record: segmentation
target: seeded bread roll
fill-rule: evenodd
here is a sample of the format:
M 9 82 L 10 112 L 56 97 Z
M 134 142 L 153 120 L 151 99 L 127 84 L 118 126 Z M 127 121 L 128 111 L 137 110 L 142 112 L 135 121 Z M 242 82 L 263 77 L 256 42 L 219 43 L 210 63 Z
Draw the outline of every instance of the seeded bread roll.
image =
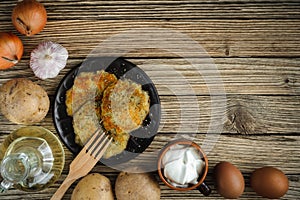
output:
M 42 121 L 48 112 L 50 104 L 49 98 L 45 90 L 40 86 L 27 79 L 23 78 L 16 78 L 18 79 L 13 79 L 3 84 L 0 89 L 0 109 L 2 113 L 6 118 L 12 122 L 19 124 L 26 124 L 24 125 L 33 124 Z

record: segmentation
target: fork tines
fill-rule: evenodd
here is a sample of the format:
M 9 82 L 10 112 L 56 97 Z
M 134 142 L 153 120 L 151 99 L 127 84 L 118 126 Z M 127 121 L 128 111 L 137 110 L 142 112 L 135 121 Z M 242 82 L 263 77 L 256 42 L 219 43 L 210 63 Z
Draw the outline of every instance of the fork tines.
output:
M 92 136 L 88 141 L 83 148 L 71 163 L 70 166 L 70 170 L 68 175 L 61 185 L 52 197 L 51 200 L 54 200 L 61 199 L 67 190 L 75 180 L 88 174 L 103 155 L 112 140 L 112 137 L 109 138 L 102 129 L 99 128 Z
M 87 142 L 85 145 L 86 153 L 88 153 L 96 159 L 99 160 L 102 156 L 110 143 L 112 139 L 112 137 L 107 136 L 105 132 L 99 128 Z

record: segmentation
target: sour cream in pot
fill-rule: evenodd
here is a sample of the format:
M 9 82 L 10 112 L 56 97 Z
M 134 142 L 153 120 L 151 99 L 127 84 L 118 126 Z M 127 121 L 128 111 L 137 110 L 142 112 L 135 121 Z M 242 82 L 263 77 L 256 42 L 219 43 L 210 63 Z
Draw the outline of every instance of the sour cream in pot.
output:
M 195 148 L 191 146 L 176 144 L 169 149 L 165 154 L 162 160 L 162 165 L 164 169 L 164 175 L 167 179 L 169 183 L 176 187 L 187 187 L 191 184 L 198 184 L 198 178 L 201 174 L 205 166 L 205 162 L 201 158 L 199 151 Z

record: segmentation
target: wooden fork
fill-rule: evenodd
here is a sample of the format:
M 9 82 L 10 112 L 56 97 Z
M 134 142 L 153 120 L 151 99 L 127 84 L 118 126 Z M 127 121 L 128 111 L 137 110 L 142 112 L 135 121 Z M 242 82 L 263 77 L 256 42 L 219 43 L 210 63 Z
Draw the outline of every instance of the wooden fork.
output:
M 51 200 L 60 200 L 63 196 L 67 190 L 72 184 L 75 180 L 88 174 L 100 159 L 103 155 L 112 140 L 112 136 L 110 139 L 105 134 L 105 132 L 99 133 L 102 132 L 98 129 L 92 136 L 88 141 L 80 152 L 75 158 L 70 165 L 69 173 L 65 180 L 52 197 Z

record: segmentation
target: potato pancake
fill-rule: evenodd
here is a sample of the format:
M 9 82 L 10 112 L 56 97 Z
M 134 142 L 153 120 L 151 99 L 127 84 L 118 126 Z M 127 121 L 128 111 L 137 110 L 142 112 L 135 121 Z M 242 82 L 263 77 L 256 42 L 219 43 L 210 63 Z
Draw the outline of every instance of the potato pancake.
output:
M 102 122 L 104 129 L 108 131 L 114 139 L 114 145 L 109 146 L 106 152 L 105 157 L 115 155 L 120 153 L 126 148 L 128 141 L 130 132 L 140 127 L 143 121 L 149 112 L 150 103 L 149 102 L 149 97 L 148 93 L 142 90 L 141 85 L 135 83 L 128 79 L 123 80 L 118 80 L 118 82 L 107 87 L 103 94 L 101 106 L 101 116 Z
M 78 75 L 74 81 L 74 83 L 73 87 L 69 89 L 66 93 L 66 101 L 65 101 L 67 108 L 67 113 L 70 117 L 71 116 L 73 115 L 73 111 L 76 112 L 86 101 L 90 100 L 94 100 L 94 98 L 101 98 L 103 93 L 107 86 L 117 81 L 117 79 L 115 75 L 104 71 L 105 70 L 100 70 L 102 71 L 97 71 L 96 73 L 90 72 L 83 72 Z
M 103 95 L 101 106 L 101 116 L 103 123 L 104 128 L 114 134 L 118 135 L 124 132 L 128 133 L 138 128 L 142 123 L 145 118 L 149 112 L 150 103 L 149 102 L 149 96 L 147 92 L 143 91 L 140 85 L 130 80 L 126 79 L 124 80 L 120 80 L 115 84 L 108 86 Z
M 102 70 L 96 73 L 90 72 L 82 72 L 75 80 L 74 85 L 66 94 L 67 115 L 73 116 L 73 124 L 75 135 L 75 142 L 80 145 L 83 145 L 97 129 L 101 127 L 100 122 L 101 120 L 103 130 L 107 131 L 109 135 L 113 136 L 113 141 L 104 154 L 104 158 L 108 158 L 122 152 L 126 147 L 130 136 L 129 133 L 135 129 L 139 128 L 145 118 L 149 112 L 150 103 L 148 93 L 142 90 L 142 86 L 128 79 L 119 80 L 113 75 Z
M 100 122 L 98 117 L 95 111 L 95 102 L 93 101 L 86 101 L 78 110 L 78 111 L 74 113 L 73 118 L 73 126 L 75 134 L 75 142 L 80 145 L 83 146 L 92 135 L 92 134 L 96 132 L 97 129 L 101 128 Z
M 91 72 L 83 72 L 78 75 L 74 81 L 73 87 L 67 91 L 66 96 L 66 101 L 67 113 L 69 116 L 73 116 L 73 126 L 75 134 L 75 142 L 82 146 L 87 140 L 100 126 L 98 113 L 100 112 L 99 107 L 101 106 L 97 106 L 98 102 L 101 98 L 104 91 L 109 85 L 117 81 L 117 79 L 115 75 L 108 73 L 102 70 L 95 73 Z

